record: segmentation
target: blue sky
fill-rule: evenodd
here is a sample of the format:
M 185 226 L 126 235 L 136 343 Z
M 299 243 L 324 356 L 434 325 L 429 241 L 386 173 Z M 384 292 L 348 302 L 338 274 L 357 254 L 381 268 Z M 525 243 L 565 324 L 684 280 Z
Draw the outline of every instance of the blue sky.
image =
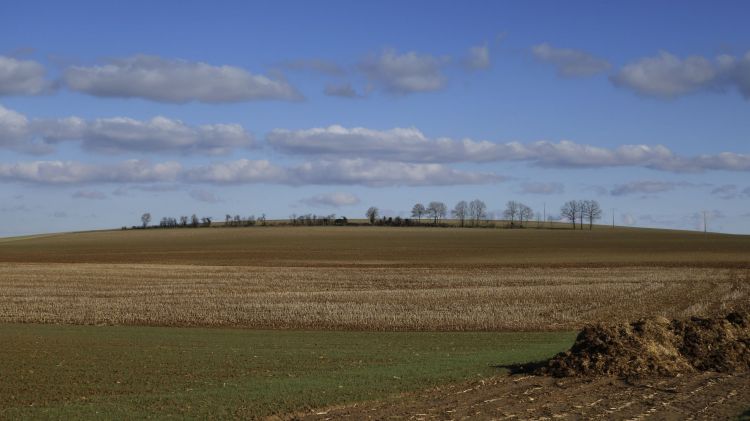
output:
M 617 224 L 690 229 L 700 228 L 702 211 L 708 212 L 710 230 L 750 234 L 750 30 L 745 23 L 750 8 L 744 2 L 629 2 L 621 4 L 598 2 L 126 2 L 25 2 L 0 4 L 0 216 L 0 236 L 134 225 L 146 210 L 155 216 L 251 214 L 280 218 L 307 212 L 361 217 L 372 204 L 389 214 L 405 216 L 415 202 L 483 199 L 491 211 L 501 211 L 508 200 L 517 200 L 554 215 L 566 199 L 593 199 L 615 214 Z

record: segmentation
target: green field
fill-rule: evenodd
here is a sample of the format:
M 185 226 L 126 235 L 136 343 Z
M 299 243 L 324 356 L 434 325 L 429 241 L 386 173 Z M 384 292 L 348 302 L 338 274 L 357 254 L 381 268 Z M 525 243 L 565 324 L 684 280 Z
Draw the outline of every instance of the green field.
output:
M 570 332 L 540 333 L 388 333 L 342 332 L 252 331 L 233 329 L 193 329 L 126 327 L 96 327 L 4 324 L 0 329 L 0 419 L 57 418 L 102 418 L 115 419 L 157 417 L 256 417 L 340 403 L 381 398 L 395 393 L 424 388 L 446 382 L 490 376 L 499 372 L 490 366 L 545 358 L 569 346 L 575 336 Z

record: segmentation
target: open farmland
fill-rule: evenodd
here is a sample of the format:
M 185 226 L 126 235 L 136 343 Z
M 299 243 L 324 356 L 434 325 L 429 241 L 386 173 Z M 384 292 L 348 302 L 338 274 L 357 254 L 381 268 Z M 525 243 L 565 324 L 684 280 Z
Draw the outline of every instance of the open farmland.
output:
M 587 387 L 585 382 L 569 382 L 570 390 L 558 391 L 557 383 L 543 379 L 504 380 L 504 371 L 492 365 L 535 360 L 566 349 L 582 324 L 598 321 L 623 321 L 654 315 L 671 318 L 716 313 L 747 306 L 750 299 L 750 237 L 672 231 L 601 228 L 592 231 L 358 227 L 251 227 L 87 232 L 0 240 L 0 340 L 10 345 L 0 350 L 0 418 L 189 417 L 261 417 L 271 414 L 315 416 L 333 406 L 374 400 L 372 416 L 408 417 L 418 411 L 449 419 L 454 410 L 472 417 L 490 413 L 502 416 L 498 402 L 512 402 L 529 390 L 561 403 Z M 701 406 L 726 395 L 730 406 L 718 406 L 732 414 L 742 407 L 744 377 L 713 378 L 690 375 L 668 385 L 687 392 L 673 395 Z M 599 382 L 600 395 L 586 415 L 607 414 L 607 395 L 623 397 L 612 405 L 629 405 L 639 399 L 627 385 Z M 497 386 L 498 401 L 483 392 L 443 396 L 468 381 Z M 411 403 L 409 396 L 436 385 L 427 406 Z M 329 414 L 358 420 L 365 416 L 348 405 Z M 715 394 L 689 395 L 706 383 L 719 385 Z M 578 414 L 577 406 L 591 404 L 584 398 L 557 411 Z M 551 407 L 514 408 L 548 414 Z M 638 405 L 628 410 L 648 412 L 651 406 Z M 404 391 L 407 401 L 389 404 Z M 659 397 L 664 403 L 672 399 L 672 392 Z
M 239 228 L 164 229 L 85 232 L 0 240 L 0 262 L 71 263 L 129 263 L 296 267 L 326 266 L 427 267 L 448 267 L 472 270 L 478 267 L 517 266 L 675 266 L 750 267 L 750 236 L 706 234 L 698 232 L 597 227 L 592 231 L 575 231 L 567 229 L 543 230 L 473 229 L 417 227 L 409 228 L 373 227 L 254 227 Z
M 749 237 L 673 231 L 599 228 L 594 231 L 355 227 L 260 227 L 87 232 L 0 241 L 0 320 L 7 322 L 173 326 L 235 326 L 251 328 L 376 330 L 536 330 L 575 329 L 590 321 L 626 320 L 644 315 L 679 317 L 731 309 L 749 301 L 750 245 Z

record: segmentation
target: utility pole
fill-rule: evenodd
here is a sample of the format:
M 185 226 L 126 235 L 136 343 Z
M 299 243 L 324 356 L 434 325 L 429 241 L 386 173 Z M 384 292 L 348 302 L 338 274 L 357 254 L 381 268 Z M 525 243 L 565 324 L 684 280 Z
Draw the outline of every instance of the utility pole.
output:
M 703 211 L 703 215 L 704 229 L 704 234 L 708 233 L 707 232 L 707 215 L 706 211 Z
M 544 212 L 543 221 L 543 226 L 546 226 L 546 202 L 544 202 L 543 205 Z
M 615 208 L 612 208 L 612 227 L 614 230 L 615 226 Z

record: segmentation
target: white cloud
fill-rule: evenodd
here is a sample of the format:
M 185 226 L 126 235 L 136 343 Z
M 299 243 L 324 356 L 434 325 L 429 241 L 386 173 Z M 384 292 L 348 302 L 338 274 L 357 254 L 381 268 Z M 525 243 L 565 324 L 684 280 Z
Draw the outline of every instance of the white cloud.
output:
M 333 192 L 331 193 L 326 193 L 315 195 L 311 197 L 300 200 L 301 203 L 316 207 L 339 207 L 355 205 L 360 203 L 360 199 L 354 194 L 343 192 Z
M 348 185 L 353 184 L 379 187 L 388 186 L 452 185 L 483 184 L 505 181 L 504 177 L 488 173 L 466 172 L 450 168 L 440 164 L 421 164 L 385 161 L 377 161 L 365 159 L 343 159 L 334 161 L 326 161 L 308 162 L 294 168 L 290 169 L 290 184 L 331 184 Z
M 33 152 L 51 152 L 53 144 L 63 141 L 80 141 L 84 149 L 105 153 L 128 152 L 159 152 L 170 151 L 185 154 L 226 154 L 237 148 L 246 148 L 254 146 L 254 137 L 238 124 L 215 124 L 196 126 L 189 126 L 181 121 L 159 116 L 148 120 L 137 120 L 126 117 L 103 118 L 87 121 L 78 117 L 71 117 L 56 119 L 37 119 L 29 121 L 24 115 L 0 106 L 0 147 Z
M 178 162 L 167 162 L 155 164 L 142 160 L 129 160 L 114 164 L 88 164 L 72 161 L 44 161 L 22 162 L 7 164 L 0 164 L 0 180 L 24 182 L 43 184 L 63 184 L 139 182 L 162 182 L 175 181 L 183 168 Z
M 104 65 L 87 66 L 71 66 L 65 70 L 63 80 L 70 89 L 95 96 L 106 97 L 142 98 L 160 102 L 183 103 L 194 101 L 211 103 L 238 102 L 256 100 L 300 100 L 301 96 L 296 89 L 283 80 L 252 74 L 242 68 L 231 66 L 215 66 L 200 62 L 194 62 L 178 59 L 165 59 L 157 56 L 138 55 L 130 57 L 115 59 Z
M 257 183 L 275 183 L 293 185 L 342 185 L 397 186 L 482 184 L 503 181 L 503 177 L 493 174 L 460 171 L 438 164 L 419 164 L 358 159 L 329 160 L 306 162 L 294 167 L 286 168 L 276 166 L 265 160 L 258 161 L 242 160 L 213 164 L 192 169 L 187 172 L 186 177 L 187 181 L 226 184 Z
M 225 154 L 236 148 L 253 146 L 253 138 L 242 126 L 235 124 L 215 124 L 192 127 L 178 120 L 157 116 L 150 120 L 142 121 L 125 117 L 103 118 L 88 122 L 75 117 L 55 120 L 38 120 L 33 123 L 34 131 L 38 133 L 46 140 L 52 142 L 64 140 L 81 140 L 84 148 L 95 151 L 108 153 L 137 151 L 146 152 L 175 151 L 186 154 L 191 153 Z
M 37 62 L 26 60 L 20 60 L 10 57 L 0 56 L 0 96 L 5 95 L 35 95 L 47 93 L 52 90 L 53 86 L 45 77 L 46 72 L 43 66 Z
M 72 196 L 74 198 L 80 199 L 99 200 L 103 200 L 107 198 L 106 194 L 102 192 L 94 190 L 80 190 L 75 192 Z
M 287 176 L 285 169 L 274 165 L 266 160 L 252 160 L 242 159 L 239 160 L 196 167 L 187 171 L 186 176 L 187 181 L 204 182 L 223 184 L 232 184 L 272 182 L 283 182 Z
M 579 77 L 590 76 L 607 71 L 611 68 L 611 64 L 606 60 L 594 56 L 583 51 L 571 49 L 556 48 L 546 43 L 532 46 L 532 53 L 537 60 L 554 65 L 559 76 L 566 77 Z
M 522 183 L 520 192 L 527 194 L 559 194 L 564 192 L 564 186 L 562 183 L 552 182 L 528 182 L 526 183 Z
M 438 58 L 428 54 L 420 54 L 413 52 L 399 54 L 394 50 L 384 50 L 381 54 L 369 56 L 361 62 L 359 67 L 368 79 L 379 85 L 387 92 L 398 94 L 405 94 L 441 90 L 446 84 L 446 79 L 441 70 L 442 65 L 446 62 L 448 58 Z
M 14 146 L 22 142 L 28 134 L 28 120 L 24 115 L 4 107 L 0 104 L 0 145 L 5 147 Z
M 488 45 L 484 44 L 485 45 L 470 47 L 468 54 L 464 62 L 466 66 L 470 69 L 477 70 L 482 70 L 487 69 L 491 66 L 490 51 Z
M 287 154 L 300 155 L 315 155 L 329 158 L 340 157 L 425 163 L 526 161 L 538 166 L 564 168 L 583 168 L 633 166 L 673 172 L 698 172 L 708 170 L 750 171 L 750 155 L 726 152 L 715 155 L 702 155 L 694 157 L 679 157 L 663 145 L 625 145 L 612 149 L 582 144 L 564 140 L 558 142 L 540 141 L 525 144 L 517 142 L 498 143 L 468 139 L 455 140 L 448 138 L 431 139 L 415 128 L 397 128 L 385 130 L 377 130 L 360 127 L 349 128 L 334 125 L 329 127 L 298 130 L 276 129 L 267 134 L 266 139 L 275 148 Z
M 684 59 L 665 51 L 661 51 L 657 56 L 642 58 L 632 63 L 626 65 L 615 75 L 611 77 L 612 82 L 617 86 L 630 89 L 641 95 L 665 98 L 672 98 L 700 91 L 724 91 L 728 88 L 736 88 L 746 99 L 750 99 L 750 51 L 740 58 L 728 55 L 720 55 L 712 61 L 702 56 L 690 56 Z

